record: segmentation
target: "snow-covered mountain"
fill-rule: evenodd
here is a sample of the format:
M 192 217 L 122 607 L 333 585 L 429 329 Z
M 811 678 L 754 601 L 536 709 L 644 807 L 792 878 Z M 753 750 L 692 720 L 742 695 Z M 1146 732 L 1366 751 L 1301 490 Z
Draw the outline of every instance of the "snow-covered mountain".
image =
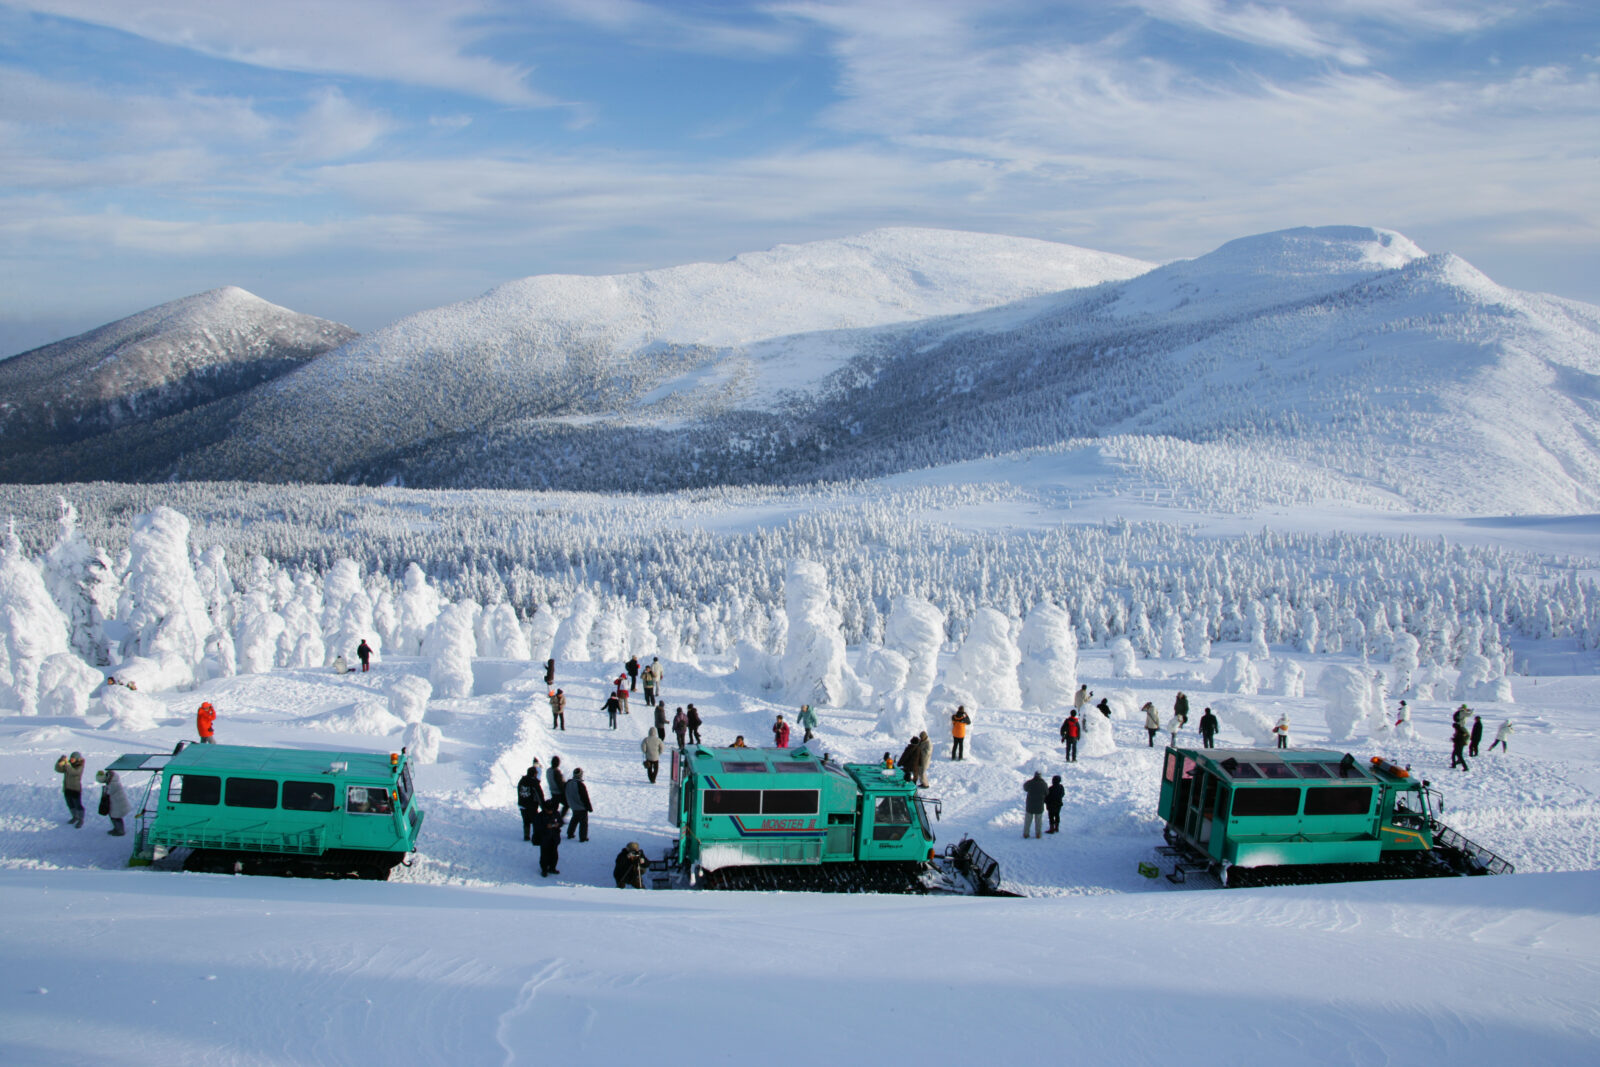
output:
M 1154 436 L 1236 452 L 1241 467 L 1264 455 L 1397 506 L 1475 512 L 1588 511 L 1600 505 L 1600 307 L 1503 289 L 1451 254 L 1429 255 L 1397 232 L 1361 227 L 1319 227 L 1241 238 L 1199 258 L 1158 267 L 1047 242 L 930 230 L 894 230 L 616 278 L 542 276 L 511 283 L 474 300 L 416 315 L 346 345 L 213 410 L 128 434 L 80 461 L 86 476 L 216 478 L 619 490 L 876 476 L 1089 438 Z
M 280 375 L 358 336 L 351 328 L 276 306 L 242 289 L 228 286 L 173 301 L 100 327 L 92 331 L 0 361 L 0 439 L 7 451 L 52 445 L 92 436 L 124 425 L 148 422 L 245 390 Z

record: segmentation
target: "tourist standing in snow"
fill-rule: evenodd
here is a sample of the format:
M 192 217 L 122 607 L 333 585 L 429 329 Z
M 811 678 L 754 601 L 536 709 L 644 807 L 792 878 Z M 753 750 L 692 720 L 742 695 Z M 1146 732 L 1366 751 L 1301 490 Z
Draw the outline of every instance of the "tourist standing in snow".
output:
M 1061 724 L 1060 735 L 1065 751 L 1065 761 L 1070 762 L 1076 762 L 1078 741 L 1081 735 L 1081 721 L 1078 716 L 1078 709 L 1074 708 L 1069 712 L 1069 716 Z
M 546 801 L 536 832 L 536 840 L 539 850 L 541 877 L 547 877 L 553 873 L 558 874 L 559 849 L 563 819 L 559 802 L 554 797 Z
M 565 730 L 564 714 L 566 703 L 564 690 L 558 688 L 550 694 L 549 699 L 552 718 L 552 729 Z
M 95 780 L 104 786 L 100 803 L 100 813 L 109 816 L 112 828 L 108 833 L 112 836 L 125 836 L 124 818 L 132 811 L 131 805 L 118 775 L 109 769 L 104 769 L 96 773 Z
M 638 678 L 640 667 L 639 661 L 636 656 L 630 656 L 625 665 L 625 669 L 628 675 L 630 693 L 638 688 Z
M 914 758 L 915 770 L 915 780 L 920 787 L 927 788 L 929 784 L 927 777 L 927 772 L 931 762 L 932 752 L 932 740 L 926 731 L 922 731 L 918 736 Z
M 677 742 L 677 746 L 680 751 L 684 749 L 688 730 L 688 719 L 687 715 L 682 707 L 678 707 L 675 711 L 672 726 Z M 664 713 L 664 704 L 661 705 Z
M 1146 729 L 1148 737 L 1147 747 L 1153 747 L 1154 738 L 1161 729 L 1161 724 L 1159 713 L 1152 702 L 1147 701 L 1142 708 L 1145 718 L 1144 728 Z
M 1189 703 L 1185 692 L 1179 691 L 1176 695 L 1174 703 L 1174 714 L 1179 720 L 1180 726 L 1187 724 L 1189 709 Z
M 1274 726 L 1272 731 L 1276 737 L 1276 748 L 1281 749 L 1288 749 L 1290 726 L 1288 714 L 1284 712 Z
M 69 755 L 61 755 L 56 762 L 55 770 L 63 776 L 62 783 L 63 795 L 70 814 L 69 825 L 81 828 L 84 822 L 85 812 L 82 802 L 82 780 L 85 768 L 85 761 L 81 752 L 74 751 Z
M 702 719 L 698 710 L 694 704 L 690 703 L 687 707 L 686 715 L 689 740 L 697 745 L 701 743 L 700 730 Z
M 566 796 L 571 815 L 566 834 L 567 839 L 571 840 L 576 833 L 581 844 L 588 841 L 588 816 L 594 809 L 584 780 L 582 768 L 575 768 L 570 779 L 566 782 Z
M 898 758 L 896 764 L 900 769 L 905 780 L 915 782 L 915 758 L 920 739 L 916 736 L 912 736 Z
M 1059 832 L 1061 811 L 1064 804 L 1065 789 L 1060 775 L 1054 775 L 1050 786 L 1045 796 L 1045 807 L 1048 818 L 1048 833 L 1054 834 Z
M 607 695 L 604 708 L 608 716 L 609 728 L 615 730 L 618 725 L 618 714 L 622 703 L 615 690 Z
M 1465 751 L 1470 739 L 1469 731 L 1463 722 L 1457 721 L 1454 725 L 1452 731 L 1452 750 L 1450 768 L 1453 769 L 1459 765 L 1461 769 L 1465 771 L 1470 769 L 1465 757 Z
M 630 691 L 625 673 L 619 673 L 614 682 L 614 694 L 617 698 L 620 711 L 625 715 L 630 714 L 629 701 Z
M 555 661 L 552 657 L 545 661 L 545 669 L 544 680 L 547 687 L 554 685 L 555 677 Z
M 1415 734 L 1411 719 L 1411 713 L 1406 701 L 1401 699 L 1398 709 L 1397 718 L 1395 722 L 1396 736 L 1404 740 L 1415 740 Z
M 212 704 L 208 701 L 202 703 L 197 710 L 196 721 L 197 732 L 201 743 L 214 744 L 214 726 L 216 718 L 216 711 Z
M 542 780 L 542 772 L 536 756 L 524 776 L 517 781 L 517 801 L 522 817 L 524 841 L 532 841 L 534 828 L 545 801 Z
M 1093 695 L 1086 684 L 1082 684 L 1077 690 L 1073 699 L 1073 709 L 1079 712 L 1080 716 L 1084 713 L 1087 706 Z
M 964 760 L 964 750 L 965 740 L 972 722 L 963 705 L 959 705 L 951 720 L 952 744 L 951 759 L 956 761 Z
M 1198 725 L 1204 748 L 1209 749 L 1214 747 L 1215 736 L 1219 726 L 1219 721 L 1208 705 L 1204 709 Z
M 807 742 L 813 738 L 818 722 L 817 717 L 810 704 L 803 704 L 797 716 L 796 722 L 804 731 L 802 742 Z
M 659 685 L 661 672 L 658 658 L 653 658 L 651 664 L 645 666 L 641 674 L 641 680 L 644 692 L 644 698 L 647 704 L 652 704 L 659 700 Z
M 1497 746 L 1508 752 L 1507 739 L 1513 731 L 1513 725 L 1509 719 L 1502 722 L 1489 749 L 1491 753 Z
M 1043 821 L 1045 809 L 1045 802 L 1049 787 L 1043 778 L 1041 772 L 1036 771 L 1031 778 L 1026 781 L 1023 786 L 1025 798 L 1024 840 L 1030 836 L 1030 826 L 1034 837 L 1042 838 Z
M 1469 755 L 1475 757 L 1479 756 L 1479 748 L 1483 734 L 1483 724 L 1479 715 L 1474 715 L 1469 735 Z
M 559 756 L 552 756 L 551 762 L 546 772 L 546 781 L 549 799 L 558 804 L 564 814 L 567 809 L 566 790 L 566 779 L 564 773 L 560 768 L 561 760 Z
M 790 736 L 790 726 L 785 720 L 783 715 L 779 712 L 772 727 L 775 748 L 787 749 Z
M 659 763 L 663 747 L 663 743 L 655 728 L 651 726 L 641 744 L 641 748 L 644 758 L 643 762 L 650 782 L 656 783 L 659 769 Z
M 644 886 L 644 873 L 648 866 L 648 862 L 638 842 L 628 842 L 615 859 L 613 872 L 615 885 L 619 889 L 630 887 L 643 890 Z
M 1175 711 L 1169 718 L 1166 724 L 1165 729 L 1169 736 L 1169 747 L 1176 747 L 1177 740 L 1177 736 L 1184 723 L 1183 717 Z
M 356 651 L 358 659 L 360 660 L 362 672 L 368 672 L 373 651 L 365 639 L 362 639 L 358 646 Z
M 664 739 L 667 733 L 668 719 L 667 711 L 664 702 L 658 701 L 653 706 L 654 723 L 658 736 Z

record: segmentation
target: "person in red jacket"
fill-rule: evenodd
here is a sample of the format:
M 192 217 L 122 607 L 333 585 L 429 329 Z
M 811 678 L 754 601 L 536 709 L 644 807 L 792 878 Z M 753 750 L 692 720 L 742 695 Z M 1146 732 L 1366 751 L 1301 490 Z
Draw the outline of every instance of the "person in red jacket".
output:
M 216 717 L 216 710 L 210 702 L 202 702 L 197 712 L 196 722 L 200 743 L 215 743 L 214 736 L 214 725 Z
M 1065 747 L 1065 758 L 1067 762 L 1076 762 L 1078 741 L 1081 735 L 1081 724 L 1076 707 L 1069 714 L 1068 718 L 1061 724 L 1060 735 Z

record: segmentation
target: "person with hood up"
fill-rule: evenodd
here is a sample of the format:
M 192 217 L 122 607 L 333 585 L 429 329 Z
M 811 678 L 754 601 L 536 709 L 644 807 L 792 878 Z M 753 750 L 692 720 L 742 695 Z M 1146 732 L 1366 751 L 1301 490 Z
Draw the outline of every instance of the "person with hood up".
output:
M 617 889 L 631 888 L 644 889 L 644 873 L 648 866 L 648 860 L 637 842 L 630 841 L 618 854 L 614 863 L 613 875 Z
M 534 827 L 545 800 L 542 782 L 542 772 L 537 757 L 534 757 L 526 773 L 517 782 L 517 803 L 522 815 L 524 841 L 532 841 Z
M 654 723 L 658 736 L 664 740 L 667 734 L 668 718 L 665 702 L 658 701 L 653 706 Z
M 1272 731 L 1276 738 L 1276 748 L 1281 749 L 1287 749 L 1289 745 L 1290 722 L 1287 713 L 1281 714 L 1279 719 L 1272 729 Z
M 1206 706 L 1199 721 L 1198 727 L 1201 735 L 1203 747 L 1209 749 L 1214 747 L 1216 734 L 1219 727 L 1219 720 L 1210 707 Z
M 552 756 L 551 762 L 545 773 L 549 799 L 557 803 L 562 810 L 563 815 L 567 812 L 566 787 L 567 781 L 564 773 L 561 769 L 561 758 L 557 756 Z
M 785 720 L 783 715 L 779 712 L 772 727 L 775 748 L 787 749 L 790 736 L 790 726 Z
M 85 812 L 82 802 L 82 780 L 85 769 L 85 760 L 81 752 L 74 751 L 69 755 L 61 755 L 56 762 L 55 770 L 63 776 L 62 786 L 64 799 L 70 813 L 69 824 L 80 829 L 83 825 Z
M 1112 718 L 1112 710 L 1109 704 L 1108 698 L 1102 697 L 1100 701 L 1095 705 L 1097 710 L 1108 720 Z
M 1148 738 L 1147 747 L 1153 747 L 1154 738 L 1161 729 L 1161 723 L 1159 713 L 1152 702 L 1147 701 L 1141 709 L 1145 717 L 1144 727 L 1147 732 Z
M 1186 693 L 1179 691 L 1176 695 L 1174 703 L 1174 713 L 1180 721 L 1180 725 L 1186 725 L 1189 715 L 1189 702 Z
M 546 801 L 536 829 L 535 842 L 539 849 L 539 857 L 541 876 L 546 878 L 551 874 L 558 874 L 559 849 L 563 819 L 559 801 L 552 797 Z
M 684 749 L 688 730 L 688 718 L 683 708 L 679 706 L 676 710 L 672 724 L 672 728 L 676 738 L 677 746 L 680 751 Z
M 566 700 L 563 689 L 557 688 L 549 696 L 550 708 L 552 716 L 552 729 L 558 729 L 565 732 L 564 712 L 566 704 Z
M 206 701 L 199 706 L 196 717 L 197 732 L 201 743 L 214 744 L 214 726 L 216 718 L 216 710 L 210 702 Z
M 570 779 L 566 782 L 566 796 L 571 815 L 566 836 L 570 841 L 576 833 L 581 844 L 588 841 L 588 816 L 594 809 L 584 780 L 582 768 L 575 768 Z
M 965 741 L 972 723 L 970 716 L 962 705 L 958 705 L 956 712 L 952 714 L 951 723 L 952 745 L 950 757 L 952 761 L 964 761 Z
M 687 707 L 686 718 L 689 741 L 698 745 L 702 743 L 700 735 L 700 729 L 703 720 L 696 706 L 691 702 Z
M 809 742 L 813 737 L 819 721 L 810 704 L 803 704 L 795 721 L 804 731 L 802 742 Z
M 646 736 L 641 742 L 641 748 L 644 758 L 643 762 L 646 770 L 649 782 L 653 783 L 657 781 L 660 759 L 663 747 L 663 743 L 655 728 L 651 727 L 648 731 Z
M 1479 755 L 1479 750 L 1484 730 L 1480 715 L 1474 714 L 1471 728 L 1469 734 L 1469 745 L 1468 754 L 1475 758 Z
M 1045 807 L 1048 818 L 1048 828 L 1046 832 L 1054 834 L 1059 832 L 1061 813 L 1064 803 L 1065 789 L 1060 775 L 1054 775 L 1050 786 L 1045 797 Z
M 1078 716 L 1078 708 L 1073 708 L 1061 725 L 1060 736 L 1065 748 L 1065 758 L 1067 762 L 1077 762 L 1077 748 L 1081 733 L 1082 724 Z
M 1036 771 L 1024 784 L 1025 802 L 1024 839 L 1030 837 L 1030 827 L 1035 838 L 1042 838 L 1042 832 L 1045 809 L 1045 801 L 1050 787 L 1044 780 L 1041 772 Z
M 131 813 L 132 807 L 118 775 L 109 769 L 104 769 L 95 773 L 95 780 L 104 786 L 100 803 L 100 811 L 109 817 L 112 827 L 108 833 L 112 836 L 125 836 L 124 818 Z

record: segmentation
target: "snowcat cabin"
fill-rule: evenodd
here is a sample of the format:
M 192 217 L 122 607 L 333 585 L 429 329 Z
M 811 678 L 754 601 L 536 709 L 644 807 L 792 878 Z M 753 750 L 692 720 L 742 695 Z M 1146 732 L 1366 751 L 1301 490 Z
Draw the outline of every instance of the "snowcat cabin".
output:
M 1165 750 L 1159 810 L 1169 842 L 1180 842 L 1227 867 L 1244 867 L 1377 862 L 1389 836 L 1379 832 L 1395 807 L 1390 792 L 1413 790 L 1379 778 L 1372 768 L 1343 753 L 1314 750 L 1193 750 L 1170 748 Z
M 424 815 L 415 797 L 406 753 L 341 752 L 224 745 L 187 745 L 169 757 L 128 756 L 154 775 L 142 805 L 135 857 L 153 858 L 157 849 L 190 848 L 189 869 L 229 869 L 260 873 L 323 874 L 382 878 L 414 848 Z
M 677 861 L 686 868 L 712 871 L 728 867 L 798 866 L 883 861 L 926 862 L 933 847 L 932 829 L 914 785 L 876 763 L 842 765 L 826 761 L 805 747 L 793 749 L 720 748 L 695 746 L 673 757 L 670 818 L 680 831 Z

